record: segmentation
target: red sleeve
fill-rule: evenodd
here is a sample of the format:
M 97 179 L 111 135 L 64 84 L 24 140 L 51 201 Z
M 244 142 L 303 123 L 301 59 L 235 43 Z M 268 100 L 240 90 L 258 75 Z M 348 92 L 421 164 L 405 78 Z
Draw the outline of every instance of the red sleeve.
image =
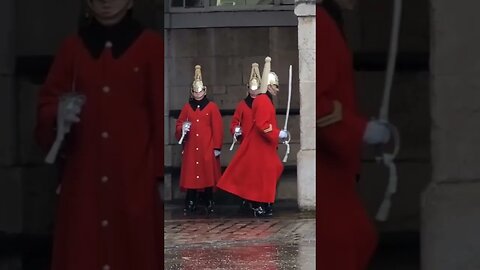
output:
M 65 40 L 61 45 L 50 69 L 48 75 L 44 84 L 41 88 L 39 92 L 37 110 L 37 120 L 35 130 L 35 137 L 40 146 L 46 151 L 50 148 L 54 140 L 56 134 L 54 130 L 56 123 L 57 110 L 59 98 L 62 94 L 71 90 L 73 78 L 73 53 L 76 41 L 73 36 Z
M 235 127 L 239 126 L 241 122 L 242 112 L 242 103 L 244 103 L 244 101 L 241 101 L 237 106 L 234 113 L 230 126 L 230 132 L 233 137 Z
M 177 120 L 176 121 L 175 136 L 178 141 L 179 141 L 182 135 L 182 127 L 183 123 L 187 120 L 188 115 L 187 111 L 189 104 L 187 103 L 182 109 L 180 114 Z
M 211 109 L 212 125 L 212 130 L 213 138 L 214 148 L 219 150 L 222 148 L 223 142 L 223 122 L 221 114 L 218 107 L 215 103 L 211 102 L 212 110 Z
M 335 85 L 335 83 L 338 78 L 338 59 L 336 53 L 338 49 L 335 45 L 335 40 L 332 40 L 332 30 L 331 23 L 328 16 L 323 9 L 317 5 L 316 44 L 316 80 L 317 84 L 316 97 L 316 117 L 319 119 L 328 115 L 333 112 L 333 100 L 328 97 L 327 94 Z
M 354 89 L 343 90 L 338 88 L 339 80 L 353 80 L 353 75 L 341 77 L 341 74 L 353 73 L 353 65 L 343 64 L 339 61 L 342 51 L 339 49 L 346 47 L 340 43 L 344 42 L 339 31 L 334 23 L 322 8 L 317 7 L 317 59 L 316 63 L 317 67 L 316 71 L 317 81 L 316 114 L 317 120 L 331 113 L 333 109 L 333 103 L 332 99 L 328 98 L 326 92 L 333 96 L 339 96 L 339 91 L 347 91 L 344 95 L 354 95 Z M 347 97 L 350 102 L 342 102 L 342 117 L 340 121 L 317 129 L 317 150 L 327 151 L 340 159 L 352 164 L 359 164 L 361 152 L 363 134 L 366 124 L 366 120 L 358 114 L 353 105 L 355 98 L 354 96 Z M 349 84 L 354 87 L 353 81 Z
M 153 140 L 155 160 L 155 172 L 157 177 L 163 177 L 164 169 L 164 69 L 163 58 L 164 46 L 162 38 L 158 34 L 154 33 L 152 36 L 153 42 L 152 41 L 153 47 L 149 49 L 151 53 L 149 58 L 150 62 L 150 89 L 151 111 L 153 115 Z
M 272 117 L 275 117 L 275 110 L 269 98 L 265 96 L 266 98 L 257 97 L 253 104 L 252 109 L 254 120 L 254 124 L 261 134 L 266 138 L 273 144 L 279 144 L 279 133 L 280 131 L 276 125 L 275 126 L 272 120 Z

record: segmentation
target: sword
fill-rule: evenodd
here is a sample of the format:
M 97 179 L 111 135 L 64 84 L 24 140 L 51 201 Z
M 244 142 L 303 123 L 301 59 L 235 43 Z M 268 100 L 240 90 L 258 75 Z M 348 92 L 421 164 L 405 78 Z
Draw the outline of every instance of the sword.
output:
M 289 143 L 291 138 L 290 134 L 287 130 L 289 114 L 291 101 L 292 83 L 292 65 L 290 65 L 289 68 L 289 78 L 288 97 L 287 108 L 285 122 L 284 126 L 284 130 L 287 131 L 287 139 L 282 143 L 286 145 L 286 153 L 283 159 L 284 164 L 286 161 L 287 163 L 288 156 L 290 152 L 290 147 Z
M 233 141 L 229 150 L 232 151 L 236 142 L 237 142 L 236 134 L 234 133 L 233 137 Z
M 377 162 L 381 162 L 383 159 L 383 164 L 389 168 L 389 179 L 383 200 L 376 215 L 376 219 L 380 221 L 387 221 L 391 205 L 391 198 L 394 193 L 396 193 L 398 180 L 397 175 L 397 169 L 394 160 L 398 154 L 400 147 L 400 135 L 398 130 L 394 125 L 390 123 L 388 119 L 390 95 L 391 91 L 395 66 L 397 51 L 401 16 L 402 0 L 394 0 L 394 4 L 392 29 L 386 75 L 382 104 L 379 113 L 379 121 L 385 124 L 391 131 L 394 143 L 394 149 L 392 153 L 384 153 L 380 156 L 376 158 Z
M 55 140 L 48 153 L 45 158 L 45 162 L 52 165 L 55 161 L 64 139 L 65 135 L 70 132 L 72 123 L 70 121 L 67 125 L 65 122 L 65 115 L 57 111 L 57 131 Z M 58 106 L 65 106 L 68 108 L 72 108 L 73 106 L 77 106 L 82 107 L 85 102 L 86 98 L 85 96 L 77 93 L 76 90 L 76 76 L 74 73 L 74 78 L 72 82 L 71 92 L 63 95 L 59 98 L 59 102 Z
M 233 141 L 229 150 L 232 151 L 236 142 L 238 141 L 237 138 L 236 133 L 235 131 L 236 127 L 234 128 Z M 239 124 L 240 126 L 240 123 Z
M 232 151 L 236 142 L 238 141 L 236 135 L 235 129 L 234 127 L 233 141 L 231 146 L 229 150 Z M 240 117 L 240 119 L 243 119 L 243 112 Z M 238 126 L 241 126 L 241 124 L 239 121 Z
M 178 144 L 182 144 L 182 143 L 187 132 L 183 130 L 183 127 L 182 130 L 182 135 L 178 143 Z M 188 121 L 188 117 L 186 121 L 187 123 Z

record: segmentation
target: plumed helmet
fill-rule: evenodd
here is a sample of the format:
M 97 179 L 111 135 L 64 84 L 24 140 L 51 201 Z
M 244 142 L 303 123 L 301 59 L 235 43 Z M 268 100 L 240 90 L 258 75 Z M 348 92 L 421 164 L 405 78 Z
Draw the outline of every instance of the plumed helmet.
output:
M 254 91 L 260 88 L 261 81 L 261 77 L 258 63 L 252 63 L 252 65 L 250 77 L 248 85 L 249 89 Z
M 271 70 L 271 59 L 268 55 L 265 59 L 265 64 L 263 69 L 261 86 L 260 87 L 260 93 L 266 93 L 269 82 L 269 74 Z
M 192 88 L 191 91 L 193 92 L 197 92 L 206 91 L 206 86 L 204 86 L 202 79 L 201 67 L 200 65 L 196 65 L 195 67 L 195 71 L 194 80 L 192 84 Z

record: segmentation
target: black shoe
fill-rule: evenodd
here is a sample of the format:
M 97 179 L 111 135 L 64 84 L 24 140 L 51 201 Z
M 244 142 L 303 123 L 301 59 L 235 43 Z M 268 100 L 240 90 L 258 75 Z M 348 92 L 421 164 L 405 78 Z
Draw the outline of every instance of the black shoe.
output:
M 187 200 L 184 210 L 184 215 L 193 214 L 196 210 L 196 206 L 194 202 L 194 201 L 189 200 L 188 202 Z
M 238 210 L 238 213 L 241 214 L 250 214 L 252 210 L 252 206 L 251 203 L 245 200 L 242 200 L 242 202 Z
M 266 203 L 265 205 L 264 203 L 265 216 L 270 217 L 274 216 L 273 215 L 273 204 L 271 203 Z
M 206 210 L 207 214 L 213 214 L 215 212 L 214 209 L 215 204 L 213 200 L 209 200 L 207 205 Z
M 253 216 L 256 217 L 265 217 L 266 211 L 265 213 L 265 209 L 261 206 L 259 206 L 255 208 L 253 207 L 251 208 L 253 212 Z

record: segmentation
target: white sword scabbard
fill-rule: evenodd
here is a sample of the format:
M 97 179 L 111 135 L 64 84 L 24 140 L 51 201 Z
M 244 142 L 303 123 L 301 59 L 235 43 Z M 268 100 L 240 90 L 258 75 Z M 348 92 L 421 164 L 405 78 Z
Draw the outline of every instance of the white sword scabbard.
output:
M 388 218 L 391 206 L 391 196 L 396 193 L 398 182 L 397 169 L 394 161 L 400 149 L 400 135 L 397 128 L 389 122 L 388 117 L 390 97 L 395 67 L 401 18 L 402 0 L 394 0 L 394 4 L 392 28 L 387 69 L 382 102 L 379 115 L 379 120 L 383 123 L 387 125 L 391 132 L 394 142 L 394 149 L 393 153 L 383 153 L 381 157 L 377 157 L 377 160 L 383 160 L 383 164 L 389 169 L 389 177 L 387 186 L 383 200 L 376 215 L 376 219 L 379 221 L 386 221 Z

